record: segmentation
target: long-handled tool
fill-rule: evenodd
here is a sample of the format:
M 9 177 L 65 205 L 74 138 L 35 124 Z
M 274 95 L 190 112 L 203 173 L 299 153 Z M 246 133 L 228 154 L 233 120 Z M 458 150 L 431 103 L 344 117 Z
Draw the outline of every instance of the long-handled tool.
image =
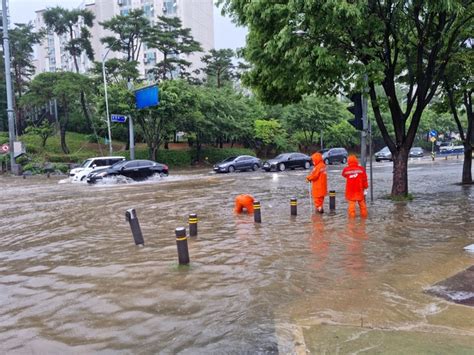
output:
M 312 185 L 313 184 L 309 183 L 308 184 L 309 199 L 311 215 L 313 214 L 313 209 L 312 192 Z

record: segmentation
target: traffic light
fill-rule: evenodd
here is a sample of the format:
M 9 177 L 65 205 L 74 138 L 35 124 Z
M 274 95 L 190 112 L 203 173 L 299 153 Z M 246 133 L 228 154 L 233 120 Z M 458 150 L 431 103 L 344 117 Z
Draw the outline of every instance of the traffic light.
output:
M 349 123 L 356 129 L 362 131 L 363 129 L 363 122 L 362 118 L 363 114 L 362 105 L 362 97 L 361 93 L 354 93 L 350 98 L 350 100 L 355 104 L 352 106 L 348 107 L 348 110 L 354 115 L 354 119 L 349 120 Z

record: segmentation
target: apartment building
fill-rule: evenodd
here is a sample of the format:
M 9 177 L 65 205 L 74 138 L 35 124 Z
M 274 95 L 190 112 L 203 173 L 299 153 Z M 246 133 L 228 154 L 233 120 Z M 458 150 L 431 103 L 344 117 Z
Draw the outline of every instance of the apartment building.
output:
M 94 51 L 94 60 L 100 62 L 106 54 L 106 59 L 123 57 L 123 54 L 109 51 L 99 40 L 102 38 L 113 34 L 101 27 L 100 23 L 108 20 L 117 15 L 127 15 L 131 9 L 141 8 L 151 23 L 156 22 L 158 16 L 175 16 L 180 18 L 184 27 L 190 28 L 194 39 L 201 43 L 202 48 L 207 52 L 214 47 L 213 0 L 96 0 L 92 3 L 82 4 L 77 7 L 89 9 L 95 16 L 94 25 L 90 30 L 92 46 Z M 75 63 L 64 47 L 68 37 L 62 36 L 60 37 L 53 33 L 48 33 L 42 43 L 37 47 L 35 64 L 37 73 L 61 70 L 75 71 Z M 139 68 L 140 73 L 146 78 L 147 70 L 152 68 L 160 59 L 160 53 L 153 49 L 149 48 L 144 45 L 141 50 Z M 87 72 L 93 64 L 84 53 L 76 60 L 80 72 Z M 200 57 L 205 53 L 197 53 L 185 58 L 192 63 L 192 69 L 202 68 Z M 35 25 L 37 29 L 44 28 L 43 10 L 38 10 Z M 81 22 L 74 30 L 77 36 L 80 32 Z

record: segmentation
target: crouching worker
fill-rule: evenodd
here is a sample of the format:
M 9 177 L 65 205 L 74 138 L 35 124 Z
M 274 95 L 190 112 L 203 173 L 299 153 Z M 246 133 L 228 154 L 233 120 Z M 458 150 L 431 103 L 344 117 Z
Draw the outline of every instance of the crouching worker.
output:
M 253 206 L 254 200 L 254 199 L 251 195 L 245 194 L 240 194 L 242 195 L 238 195 L 235 199 L 235 210 L 234 208 L 235 213 L 243 213 L 244 210 L 246 210 L 248 214 L 253 214 L 254 210 Z
M 306 177 L 307 181 L 312 184 L 312 195 L 313 199 L 316 209 L 319 213 L 323 213 L 324 198 L 327 194 L 327 179 L 326 166 L 320 153 L 315 153 L 311 156 L 314 166 L 312 172 Z
M 353 154 L 348 157 L 348 166 L 342 170 L 342 175 L 346 180 L 346 185 L 345 196 L 348 203 L 348 215 L 352 218 L 356 216 L 356 202 L 358 202 L 360 210 L 360 215 L 364 218 L 368 216 L 367 206 L 365 200 L 364 190 L 368 188 L 368 181 L 366 171 L 359 163 L 357 159 Z

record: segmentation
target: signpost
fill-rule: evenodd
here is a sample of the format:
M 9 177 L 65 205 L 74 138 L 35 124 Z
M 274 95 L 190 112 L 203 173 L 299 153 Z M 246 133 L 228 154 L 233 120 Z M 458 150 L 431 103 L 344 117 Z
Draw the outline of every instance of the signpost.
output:
M 433 162 L 435 159 L 434 142 L 435 144 L 437 132 L 433 130 L 431 130 L 429 134 L 431 138 L 430 139 L 432 143 L 432 149 L 431 156 Z
M 112 114 L 111 117 L 111 122 L 120 123 L 125 123 L 127 119 L 127 116 L 123 115 L 116 114 Z

